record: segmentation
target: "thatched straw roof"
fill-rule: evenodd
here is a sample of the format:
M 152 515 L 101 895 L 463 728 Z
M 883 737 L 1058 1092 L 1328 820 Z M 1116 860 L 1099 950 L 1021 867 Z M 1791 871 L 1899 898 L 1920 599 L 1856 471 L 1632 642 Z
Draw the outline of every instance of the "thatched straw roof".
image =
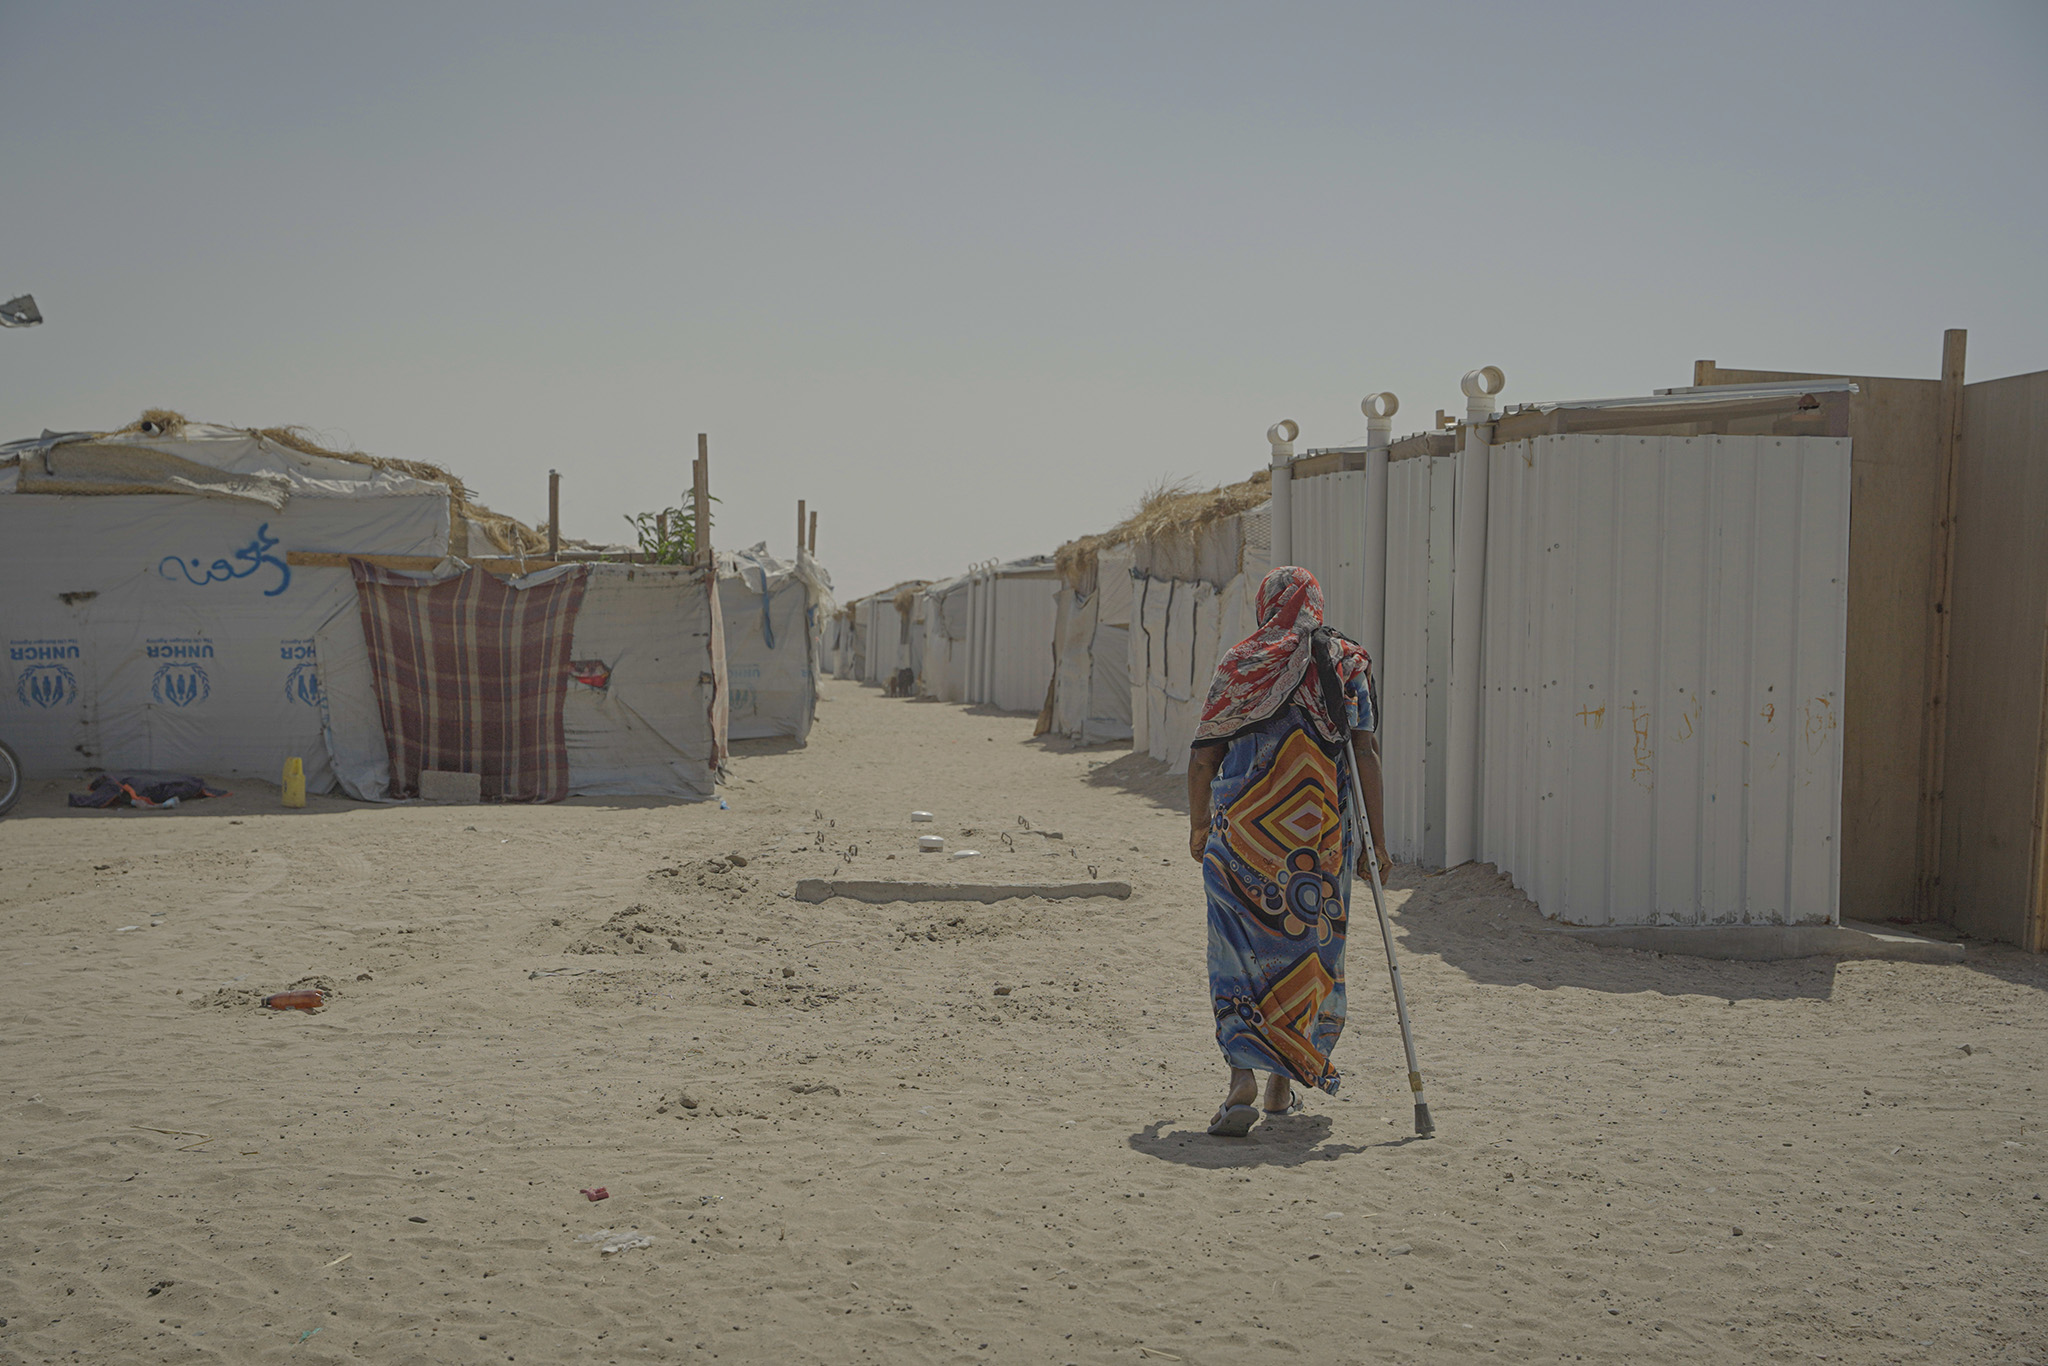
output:
M 933 581 L 913 580 L 899 585 L 894 594 L 893 605 L 901 617 L 909 617 L 913 612 L 916 596 Z
M 448 486 L 451 494 L 451 515 L 463 517 L 481 527 L 504 552 L 514 554 L 544 554 L 548 548 L 546 535 L 509 516 L 499 514 L 473 499 L 459 477 L 433 463 L 369 455 L 363 451 L 333 449 L 319 443 L 309 429 L 299 426 L 242 429 L 253 435 L 305 455 L 345 461 Z M 135 422 L 117 430 L 117 434 L 160 433 L 175 438 L 190 421 L 175 410 L 154 408 L 145 410 Z
M 1080 590 L 1092 581 L 1101 552 L 1132 541 L 1165 540 L 1191 544 L 1209 525 L 1261 505 L 1271 498 L 1271 470 L 1258 469 L 1245 481 L 1204 490 L 1192 489 L 1186 481 L 1162 482 L 1144 494 L 1134 512 L 1108 531 L 1067 542 L 1055 551 L 1055 566 L 1068 587 Z

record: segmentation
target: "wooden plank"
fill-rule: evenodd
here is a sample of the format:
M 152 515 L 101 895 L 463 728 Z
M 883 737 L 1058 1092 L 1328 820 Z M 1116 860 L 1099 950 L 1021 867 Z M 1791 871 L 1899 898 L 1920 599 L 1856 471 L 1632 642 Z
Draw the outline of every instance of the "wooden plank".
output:
M 1366 466 L 1366 451 L 1329 451 L 1297 459 L 1291 467 L 1291 479 L 1295 481 L 1326 475 L 1365 470 Z
M 708 433 L 698 433 L 698 455 L 693 468 L 693 495 L 695 522 L 696 561 L 701 565 L 712 563 L 712 550 L 709 533 Z
M 464 562 L 494 573 L 517 575 L 569 564 L 608 564 L 653 565 L 657 562 L 654 556 L 639 553 L 569 552 L 553 557 L 537 555 L 528 557 L 510 556 L 478 557 Z M 447 557 L 434 556 L 288 551 L 285 558 L 290 567 L 346 568 L 352 558 L 378 567 L 415 572 L 433 570 Z
M 560 476 L 559 472 L 551 469 L 549 473 L 549 486 L 548 497 L 549 511 L 548 534 L 548 554 L 551 558 L 559 553 L 560 545 L 560 525 L 559 506 Z
M 1962 328 L 1945 331 L 1939 396 L 1940 486 L 1931 569 L 1932 588 L 1927 650 L 1928 674 L 1923 706 L 1919 830 L 1916 870 L 1916 918 L 1930 921 L 1938 916 L 1946 742 L 1957 500 L 1963 429 L 1966 333 Z
M 806 501 L 800 498 L 797 502 L 797 518 L 796 541 L 799 551 L 804 547 L 806 528 Z
M 809 523 L 808 552 L 815 557 L 817 549 L 818 513 L 814 510 L 809 515 Z
M 1957 500 L 1938 895 L 1940 917 L 1977 937 L 2042 947 L 2044 785 L 2048 787 L 2048 715 L 2043 714 L 2048 685 L 2048 371 L 1968 384 Z
M 2033 874 L 2029 892 L 2032 902 L 2028 922 L 2027 949 L 2037 953 L 2048 952 L 2048 612 L 2044 612 L 2042 622 L 2041 669 L 2042 683 L 2035 762 L 2035 796 L 2032 839 Z

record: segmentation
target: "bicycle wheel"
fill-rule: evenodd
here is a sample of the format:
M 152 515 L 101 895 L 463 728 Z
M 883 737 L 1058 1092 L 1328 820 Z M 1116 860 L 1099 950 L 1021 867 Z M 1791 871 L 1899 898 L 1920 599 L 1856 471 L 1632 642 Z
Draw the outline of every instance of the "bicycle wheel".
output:
M 4 741 L 0 741 L 0 817 L 4 817 L 17 801 L 24 785 L 21 766 L 18 756 Z

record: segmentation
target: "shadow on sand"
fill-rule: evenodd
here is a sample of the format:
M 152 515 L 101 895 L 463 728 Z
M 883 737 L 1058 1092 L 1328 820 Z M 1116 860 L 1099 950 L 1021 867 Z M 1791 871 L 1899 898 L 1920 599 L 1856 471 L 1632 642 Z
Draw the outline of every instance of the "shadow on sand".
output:
M 1412 1136 L 1369 1144 L 1329 1143 L 1333 1122 L 1329 1115 L 1310 1114 L 1263 1121 L 1243 1138 L 1211 1138 L 1202 1127 L 1168 1129 L 1169 1121 L 1157 1121 L 1132 1134 L 1127 1141 L 1132 1150 L 1167 1162 L 1208 1169 L 1259 1167 L 1296 1167 L 1319 1162 L 1330 1162 L 1379 1149 L 1394 1149 L 1422 1141 Z
M 1825 999 L 1832 994 L 1837 966 L 1835 959 L 1815 957 L 1769 962 L 1732 962 L 1595 945 L 1562 934 L 1491 865 L 1470 864 L 1432 876 L 1406 864 L 1395 869 L 1385 883 L 1389 891 L 1409 893 L 1394 915 L 1399 949 L 1405 954 L 1432 954 L 1477 983 L 1545 989 L 1574 988 L 1617 994 L 1697 995 L 1736 1000 Z M 1355 884 L 1351 952 L 1381 954 L 1368 889 Z
M 782 755 L 801 752 L 808 748 L 807 742 L 786 736 L 735 739 L 729 742 L 730 753 L 735 757 L 758 757 Z
M 1086 780 L 1090 785 L 1113 788 L 1141 797 L 1160 807 L 1182 814 L 1188 812 L 1187 777 L 1170 773 L 1166 764 L 1143 753 L 1131 751 L 1089 769 Z

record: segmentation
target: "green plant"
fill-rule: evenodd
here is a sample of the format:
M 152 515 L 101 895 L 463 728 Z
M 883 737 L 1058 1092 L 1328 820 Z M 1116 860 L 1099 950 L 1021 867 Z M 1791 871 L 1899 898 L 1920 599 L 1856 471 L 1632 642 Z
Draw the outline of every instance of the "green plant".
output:
M 634 529 L 640 553 L 653 563 L 668 564 L 688 564 L 696 558 L 695 490 L 686 490 L 682 497 L 682 505 L 629 515 L 625 519 Z M 714 504 L 721 500 L 714 496 L 709 501 Z M 707 512 L 707 530 L 711 519 Z

